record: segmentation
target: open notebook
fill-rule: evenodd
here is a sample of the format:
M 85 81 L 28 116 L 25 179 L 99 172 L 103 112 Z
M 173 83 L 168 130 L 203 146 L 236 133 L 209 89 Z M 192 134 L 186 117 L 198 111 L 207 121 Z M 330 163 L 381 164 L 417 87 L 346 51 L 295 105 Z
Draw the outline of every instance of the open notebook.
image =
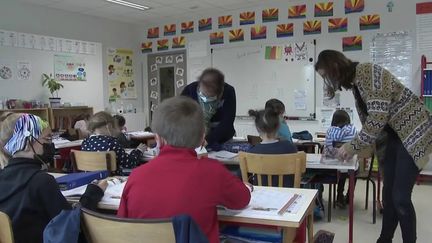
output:
M 108 178 L 108 186 L 101 201 L 102 202 L 110 202 L 117 201 L 119 202 L 125 185 L 126 183 L 126 179 L 124 178 Z M 87 185 L 83 185 L 85 186 L 78 187 L 70 190 L 64 191 L 62 191 L 63 196 L 68 197 L 75 198 L 79 199 L 84 193 L 87 187 Z

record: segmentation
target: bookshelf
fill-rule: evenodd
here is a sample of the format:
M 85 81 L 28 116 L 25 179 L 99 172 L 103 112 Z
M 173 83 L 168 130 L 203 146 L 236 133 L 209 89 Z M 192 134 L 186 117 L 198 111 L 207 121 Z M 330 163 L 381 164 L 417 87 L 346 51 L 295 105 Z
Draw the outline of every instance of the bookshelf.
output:
M 26 109 L 22 108 L 24 109 L 4 109 L 0 110 L 0 116 L 7 112 L 20 113 L 27 113 L 35 115 L 40 117 L 44 120 L 49 122 L 49 109 L 47 108 L 34 108 Z
M 428 61 L 426 57 L 427 56 L 422 55 L 421 60 L 421 98 L 423 101 L 425 105 L 429 110 L 430 111 L 432 111 L 432 62 Z
M 93 115 L 93 109 L 92 107 L 82 106 L 79 106 L 75 107 L 70 107 L 54 108 L 50 108 L 49 111 L 49 118 L 52 130 L 64 131 L 68 129 L 68 128 L 72 128 L 73 124 L 72 124 L 77 117 L 82 114 L 86 114 Z

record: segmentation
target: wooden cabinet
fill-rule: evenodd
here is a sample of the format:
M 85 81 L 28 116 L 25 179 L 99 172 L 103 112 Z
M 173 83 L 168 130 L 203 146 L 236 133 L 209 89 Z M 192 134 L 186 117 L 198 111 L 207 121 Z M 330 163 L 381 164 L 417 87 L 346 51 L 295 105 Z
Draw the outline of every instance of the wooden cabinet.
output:
M 45 108 L 23 109 L 12 109 L 0 110 L 0 116 L 6 112 L 23 113 L 28 113 L 36 115 L 40 117 L 44 120 L 49 122 L 50 125 L 53 130 L 59 130 L 64 131 L 73 126 L 72 122 L 73 123 L 78 116 L 85 114 L 93 115 L 93 107 L 79 106 L 81 107 L 74 107 L 52 108 Z
M 40 117 L 44 120 L 49 122 L 49 109 L 47 108 L 33 108 L 31 109 L 8 109 L 0 110 L 0 116 L 7 112 L 20 113 L 27 113 L 35 115 Z
M 51 127 L 54 130 L 58 130 L 63 131 L 73 127 L 74 124 L 72 124 L 76 119 L 79 116 L 84 114 L 93 115 L 93 108 L 91 107 L 82 106 L 78 107 L 72 107 L 54 108 L 50 108 L 49 110 L 50 116 L 49 114 Z

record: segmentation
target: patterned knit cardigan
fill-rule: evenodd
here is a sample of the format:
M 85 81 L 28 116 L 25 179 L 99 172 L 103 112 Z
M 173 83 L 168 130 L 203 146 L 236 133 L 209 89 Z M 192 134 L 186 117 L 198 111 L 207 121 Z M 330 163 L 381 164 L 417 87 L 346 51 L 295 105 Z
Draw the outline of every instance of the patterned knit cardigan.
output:
M 392 75 L 389 71 L 377 65 L 369 63 L 357 64 L 354 84 L 358 89 L 361 97 L 367 107 L 368 114 L 363 114 L 357 105 L 357 109 L 363 128 L 351 142 L 344 145 L 344 148 L 351 154 L 360 154 L 369 150 L 373 147 L 379 134 L 387 124 L 396 132 L 407 150 L 414 160 L 418 168 L 421 169 L 426 165 L 429 160 L 429 156 L 432 152 L 432 120 L 431 115 L 420 99 L 410 90 L 400 83 L 398 79 Z

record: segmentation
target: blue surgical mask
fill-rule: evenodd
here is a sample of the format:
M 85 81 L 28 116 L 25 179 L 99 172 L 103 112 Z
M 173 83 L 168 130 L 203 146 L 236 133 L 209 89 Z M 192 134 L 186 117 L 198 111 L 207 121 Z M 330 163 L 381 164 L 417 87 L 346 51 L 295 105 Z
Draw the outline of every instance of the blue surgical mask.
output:
M 199 98 L 205 103 L 207 103 L 212 102 L 217 100 L 217 96 L 209 97 L 205 96 L 200 90 L 198 93 Z

